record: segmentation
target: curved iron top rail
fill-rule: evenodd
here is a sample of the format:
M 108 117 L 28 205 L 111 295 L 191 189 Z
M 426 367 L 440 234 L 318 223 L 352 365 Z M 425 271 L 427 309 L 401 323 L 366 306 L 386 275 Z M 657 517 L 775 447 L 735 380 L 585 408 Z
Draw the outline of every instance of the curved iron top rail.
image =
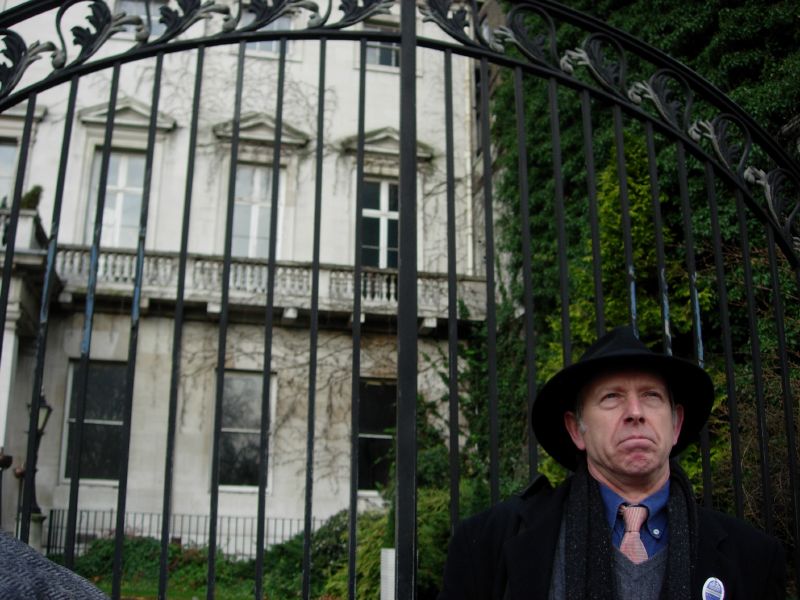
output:
M 800 166 L 746 112 L 711 83 L 666 54 L 609 25 L 550 0 L 518 1 L 506 16 L 505 24 L 484 34 L 476 1 L 454 7 L 452 0 L 427 0 L 420 9 L 426 21 L 434 22 L 457 43 L 419 38 L 419 46 L 451 50 L 465 56 L 489 58 L 495 64 L 521 68 L 540 76 L 556 78 L 562 85 L 590 91 L 595 97 L 614 102 L 636 118 L 650 121 L 661 131 L 685 142 L 691 153 L 711 160 L 728 180 L 743 191 L 754 213 L 775 229 L 778 244 L 794 268 L 800 268 Z M 0 64 L 0 111 L 78 74 L 83 74 L 162 53 L 255 40 L 331 38 L 399 41 L 399 33 L 347 29 L 389 12 L 394 0 L 341 0 L 339 20 L 332 18 L 332 0 L 322 12 L 315 0 L 236 1 L 233 8 L 216 0 L 177 0 L 178 10 L 161 5 L 160 16 L 153 14 L 147 1 L 147 20 L 121 13 L 113 14 L 104 0 L 32 0 L 0 14 L 1 52 L 9 64 Z M 58 41 L 28 42 L 10 27 L 54 10 Z M 290 31 L 258 31 L 283 15 L 299 10 L 308 14 L 307 29 Z M 134 28 L 136 45 L 124 52 L 91 60 L 114 35 Z M 583 29 L 587 35 L 579 47 L 559 51 L 557 20 Z M 85 25 L 71 27 L 75 55 L 71 57 L 62 26 L 66 13 L 80 4 L 89 9 Z M 649 62 L 655 69 L 647 81 L 627 82 L 627 51 Z M 17 90 L 27 69 L 49 52 L 52 70 L 39 80 Z M 196 23 L 207 21 L 219 23 L 218 32 L 191 38 L 185 35 Z M 710 120 L 693 116 L 698 99 L 711 106 L 716 116 Z M 755 145 L 772 163 L 760 167 L 749 163 Z M 151 39 L 151 23 L 157 19 L 166 26 L 162 34 Z M 586 67 L 589 79 L 576 76 L 575 67 Z M 760 188 L 764 202 L 757 201 L 753 190 Z M 254 15 L 251 21 L 242 20 L 245 9 Z

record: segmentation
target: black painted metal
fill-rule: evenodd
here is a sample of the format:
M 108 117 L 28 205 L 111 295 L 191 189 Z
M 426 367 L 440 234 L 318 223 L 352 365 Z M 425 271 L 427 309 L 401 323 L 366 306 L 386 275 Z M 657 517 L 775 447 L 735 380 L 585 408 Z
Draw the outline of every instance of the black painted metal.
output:
M 492 171 L 492 154 L 490 129 L 489 66 L 487 58 L 481 58 L 480 63 L 480 88 L 479 92 L 480 112 L 480 144 L 482 164 L 482 190 L 485 249 L 484 265 L 486 276 L 486 352 L 488 385 L 489 443 L 489 471 L 491 503 L 495 504 L 500 501 L 499 459 L 499 440 L 497 358 L 496 345 L 497 331 L 495 261 L 493 192 L 492 179 L 489 175 Z
M 518 171 L 520 199 L 521 248 L 523 261 L 522 268 L 524 296 L 525 324 L 525 340 L 527 407 L 528 415 L 531 412 L 536 395 L 536 367 L 533 296 L 530 217 L 528 171 L 528 159 L 525 136 L 526 124 L 522 72 L 518 67 L 514 72 L 514 89 L 518 152 Z M 528 422 L 527 435 L 529 440 L 528 451 L 529 473 L 532 478 L 538 473 L 538 453 L 532 426 Z
M 6 319 L 15 244 L 22 191 L 22 178 L 18 177 L 15 185 L 12 206 L 12 217 L 5 234 L 7 247 L 4 259 L 2 290 L 0 290 L 0 316 L 5 324 Z M 20 525 L 20 538 L 27 543 L 29 538 L 30 517 L 34 492 L 34 479 L 37 457 L 37 449 L 36 436 L 29 433 L 27 443 L 27 457 L 33 457 L 29 460 L 24 477 L 24 492 L 22 500 L 22 513 L 23 519 Z M 27 109 L 18 165 L 18 172 L 24 171 L 27 160 L 27 155 L 30 144 L 31 132 L 36 102 L 35 96 L 29 99 Z M 34 390 L 33 396 L 29 413 L 29 432 L 35 432 L 38 425 L 38 413 L 41 399 L 41 395 L 38 390 Z M 0 357 L 2 357 L 2 347 L 5 343 L 0 343 Z
M 751 343 L 751 358 L 755 392 L 757 435 L 759 450 L 760 482 L 763 501 L 761 505 L 761 515 L 764 527 L 768 531 L 772 531 L 772 519 L 770 482 L 768 474 L 769 464 L 769 450 L 766 437 L 767 435 L 763 377 L 761 362 L 760 342 L 757 330 L 757 321 L 750 251 L 750 245 L 745 214 L 744 203 L 741 196 L 741 192 L 736 190 L 736 202 L 737 218 L 741 243 L 743 272 L 747 309 L 748 330 Z
M 639 331 L 637 313 L 636 288 L 636 272 L 633 260 L 633 255 L 631 234 L 630 207 L 628 195 L 628 179 L 626 165 L 625 148 L 623 132 L 622 114 L 618 104 L 612 108 L 617 172 L 619 184 L 619 194 L 621 209 L 622 230 L 625 258 L 625 274 L 628 291 L 628 301 L 631 327 L 637 335 Z
M 657 256 L 656 265 L 657 270 L 659 303 L 661 312 L 661 319 L 663 324 L 662 347 L 665 354 L 672 355 L 672 337 L 670 319 L 669 291 L 665 269 L 665 256 L 663 234 L 663 224 L 660 198 L 658 169 L 653 128 L 650 122 L 646 122 L 645 129 L 653 215 L 654 229 L 654 238 Z
M 484 266 L 485 295 L 482 304 L 487 346 L 487 478 L 492 503 L 501 495 L 500 408 L 507 390 L 498 386 L 500 301 L 507 282 L 520 276 L 526 368 L 523 403 L 532 404 L 549 349 L 539 345 L 553 323 L 560 322 L 562 363 L 572 361 L 573 336 L 588 328 L 599 334 L 612 324 L 613 300 L 609 294 L 601 225 L 608 225 L 600 189 L 609 163 L 620 187 L 615 216 L 620 226 L 625 269 L 614 276 L 627 282 L 628 320 L 650 337 L 661 336 L 664 352 L 691 356 L 699 365 L 714 364 L 727 402 L 720 415 L 729 421 L 733 512 L 747 515 L 748 485 L 759 488 L 762 527 L 800 540 L 792 356 L 786 330 L 800 273 L 797 199 L 789 194 L 800 181 L 800 167 L 743 111 L 707 82 L 672 59 L 625 34 L 549 0 L 516 2 L 500 28 L 481 27 L 476 2 L 463 3 L 463 12 L 439 1 L 419 3 L 422 11 L 451 41 L 418 37 L 415 3 L 401 3 L 400 31 L 371 31 L 369 21 L 399 3 L 385 1 L 316 6 L 304 1 L 173 3 L 161 12 L 167 31 L 157 39 L 147 37 L 157 13 L 149 6 L 147 19 L 113 14 L 107 1 L 27 2 L 0 14 L 0 36 L 9 52 L 0 80 L 0 112 L 27 101 L 13 200 L 7 223 L 0 319 L 7 319 L 10 283 L 18 253 L 15 240 L 38 94 L 69 81 L 70 89 L 39 310 L 20 536 L 29 539 L 36 462 L 35 415 L 48 380 L 45 359 L 52 298 L 57 286 L 58 236 L 79 81 L 89 74 L 110 71 L 112 76 L 85 302 L 80 362 L 76 371 L 76 422 L 66 532 L 65 564 L 74 566 L 82 441 L 93 319 L 104 308 L 96 306 L 101 227 L 121 65 L 156 56 L 158 76 L 167 55 L 197 51 L 197 57 L 177 280 L 164 474 L 159 598 L 166 598 L 183 336 L 191 206 L 201 104 L 206 48 L 239 45 L 222 268 L 209 517 L 208 599 L 214 597 L 219 511 L 219 450 L 227 333 L 238 317 L 231 306 L 233 204 L 245 78 L 245 49 L 248 42 L 267 40 L 280 43 L 276 93 L 270 238 L 265 305 L 255 597 L 264 595 L 269 412 L 278 267 L 276 249 L 287 44 L 314 39 L 320 46 L 316 117 L 314 210 L 310 280 L 308 409 L 306 436 L 302 597 L 311 598 L 317 362 L 318 337 L 327 325 L 320 317 L 323 193 L 322 161 L 327 151 L 325 85 L 332 80 L 325 57 L 328 42 L 360 44 L 355 186 L 350 432 L 348 598 L 356 599 L 359 414 L 363 315 L 370 335 L 376 327 L 362 298 L 364 277 L 361 253 L 364 194 L 368 41 L 400 44 L 400 255 L 396 320 L 398 360 L 396 527 L 396 598 L 415 598 L 417 584 L 416 511 L 416 397 L 419 342 L 446 345 L 450 467 L 450 527 L 454 526 L 460 511 L 461 460 L 459 347 L 471 343 L 459 327 L 461 227 L 456 209 L 462 184 L 481 216 L 466 226 L 484 230 L 474 261 Z M 417 203 L 417 90 L 419 67 L 417 51 L 444 55 L 443 91 L 445 150 L 432 160 L 445 179 L 446 225 L 447 329 L 418 335 L 419 306 L 418 223 L 426 218 L 427 196 Z M 118 489 L 113 597 L 120 597 L 132 394 L 134 386 L 143 271 L 149 250 L 144 244 L 159 101 L 157 76 L 151 101 L 145 185 L 131 307 L 124 452 Z M 516 159 L 522 258 L 517 273 L 507 274 L 502 234 L 502 176 L 493 161 L 504 151 L 491 124 L 495 86 L 506 75 L 514 86 Z M 634 248 L 632 205 L 636 199 L 626 156 L 637 134 L 645 139 L 655 265 L 640 264 Z M 457 145 L 453 58 L 472 62 L 478 77 L 478 147 L 466 162 Z M 535 227 L 528 200 L 549 185 L 553 188 L 556 257 L 534 255 Z M 571 314 L 573 279 L 581 237 L 591 258 L 594 316 Z M 29 44 L 13 30 L 17 24 L 48 11 L 56 20 L 58 41 Z M 712 431 L 703 431 L 700 449 L 704 503 L 711 506 L 720 493 L 712 472 Z M 582 127 L 584 193 L 572 189 L 570 157 L 566 127 Z M 557 283 L 553 321 L 542 321 L 534 282 L 544 267 Z M 89 4 L 95 12 L 70 47 L 62 30 L 72 8 Z M 550 115 L 527 113 L 525 81 L 542 80 Z M 306 29 L 276 32 L 261 29 L 288 11 L 304 12 L 311 18 Z M 569 23 L 587 32 L 581 48 L 560 49 L 556 23 Z M 766 412 L 780 403 L 787 458 L 770 455 L 776 417 Z M 652 66 L 650 79 L 632 84 L 625 80 L 628 54 Z M 105 52 L 107 42 L 119 32 L 136 28 L 133 41 L 123 56 Z M 786 463 L 789 499 L 773 499 L 775 460 Z M 548 128 L 551 157 L 532 156 L 525 142 Z M 752 412 L 758 448 L 748 454 L 737 431 Z M 567 223 L 575 202 L 586 200 L 587 223 Z M 645 330 L 648 300 L 660 311 L 659 331 Z M 536 444 L 528 445 L 529 474 L 538 472 Z M 478 166 L 460 182 L 457 160 Z M 50 56 L 52 69 L 28 70 L 33 61 Z M 763 330 L 774 330 L 775 348 L 762 346 Z M 677 285 L 672 272 L 678 256 L 684 266 Z M 766 288 L 774 305 L 766 316 L 763 305 Z M 678 324 L 685 329 L 687 311 L 692 332 L 675 335 Z M 738 228 L 735 249 L 727 237 Z M 771 164 L 766 173 L 750 162 Z M 795 274 L 787 290 L 787 269 Z M 677 198 L 665 197 L 677 185 Z M 246 9 L 255 19 L 244 24 Z
M 209 544 L 207 572 L 207 600 L 213 600 L 216 583 L 217 530 L 219 495 L 219 447 L 221 435 L 224 382 L 226 359 L 227 336 L 229 323 L 229 301 L 234 209 L 237 167 L 239 152 L 239 125 L 241 117 L 245 54 L 246 42 L 239 42 L 238 49 L 232 137 L 227 187 L 227 197 L 222 278 L 221 309 L 218 338 L 215 391 L 215 406 L 211 472 Z
M 356 600 L 356 573 L 357 521 L 359 476 L 359 452 L 361 353 L 361 338 L 362 294 L 358 293 L 362 288 L 362 257 L 361 250 L 363 225 L 362 221 L 364 181 L 364 154 L 366 99 L 366 64 L 367 40 L 362 38 L 359 45 L 359 75 L 356 156 L 356 183 L 353 284 L 352 344 L 351 391 L 351 458 L 348 533 L 348 600 Z
M 200 101 L 202 86 L 205 49 L 202 45 L 197 50 L 196 72 L 194 81 L 190 130 L 189 155 L 187 159 L 187 167 L 181 233 L 180 252 L 173 333 L 173 343 L 171 361 L 169 402 L 165 462 L 164 486 L 162 508 L 161 548 L 159 563 L 159 600 L 166 600 L 168 581 L 170 530 L 169 526 L 172 509 L 172 486 L 174 475 L 174 460 L 178 397 L 180 382 L 180 366 L 184 319 L 185 285 L 195 160 L 197 140 Z
M 29 427 L 31 432 L 35 426 L 33 415 L 38 413 L 44 374 L 44 363 L 46 352 L 46 343 L 50 314 L 50 305 L 56 281 L 55 263 L 66 174 L 68 152 L 72 137 L 72 129 L 78 86 L 78 77 L 71 81 L 65 119 L 60 161 L 56 184 L 53 212 L 50 228 L 47 251 L 46 267 L 41 298 L 41 304 L 36 341 L 36 365 L 34 371 Z M 29 484 L 26 476 L 25 483 L 25 499 L 22 506 L 20 534 L 21 539 L 26 540 L 29 534 L 30 516 L 30 499 L 32 492 L 27 486 L 33 485 L 33 481 Z M 29 437 L 28 442 L 28 457 L 36 454 L 36 441 Z M 31 464 L 35 465 L 37 461 L 33 460 Z M 5 259 L 10 261 L 10 254 Z M 8 289 L 5 284 L 3 290 Z M 3 300 L 4 307 L 7 300 Z
M 65 554 L 65 564 L 69 569 L 74 566 L 77 516 L 83 436 L 90 353 L 95 311 L 95 299 L 102 227 L 112 138 L 121 64 L 115 62 L 110 89 L 95 212 L 91 248 L 89 278 L 86 297 L 83 328 L 77 377 L 78 385 L 75 396 L 77 400 L 75 438 L 72 455 L 68 459 L 72 466 L 70 482 L 70 492 Z
M 705 163 L 705 173 L 707 197 L 710 210 L 710 217 L 713 240 L 715 267 L 719 300 L 720 321 L 722 326 L 723 348 L 725 357 L 726 389 L 728 401 L 728 412 L 730 421 L 731 449 L 735 509 L 738 517 L 743 514 L 743 495 L 741 487 L 740 439 L 739 432 L 738 405 L 734 368 L 734 361 L 731 334 L 730 315 L 726 285 L 725 267 L 722 246 L 714 169 L 710 164 Z
M 397 338 L 397 378 L 396 490 L 395 498 L 397 515 L 395 521 L 396 570 L 395 591 L 396 598 L 414 598 L 416 594 L 417 541 L 416 537 L 417 511 L 416 467 L 417 463 L 417 433 L 416 429 L 418 340 L 417 335 L 418 302 L 417 293 L 417 79 L 416 6 L 407 2 L 400 5 L 400 106 L 399 209 L 398 224 L 399 232 Z
M 318 93 L 316 161 L 313 237 L 312 272 L 309 363 L 307 439 L 307 456 L 304 515 L 305 521 L 303 555 L 303 599 L 309 600 L 311 592 L 310 587 L 312 519 L 313 511 L 313 476 L 317 371 L 317 361 L 319 318 L 319 279 L 320 245 L 322 210 L 322 167 L 324 132 L 324 111 L 326 44 L 326 39 L 322 38 L 320 42 Z M 273 214 L 277 216 L 277 185 L 273 199 Z M 282 40 L 281 55 L 285 55 L 285 39 Z M 280 146 L 276 143 L 276 162 L 279 158 Z M 273 230 L 277 232 L 277 219 Z
M 786 437 L 787 463 L 789 467 L 789 475 L 790 505 L 788 513 L 792 516 L 792 531 L 795 540 L 800 540 L 800 491 L 798 479 L 797 450 L 795 428 L 794 401 L 789 373 L 784 315 L 781 285 L 779 278 L 777 255 L 772 238 L 774 234 L 768 228 L 767 233 L 769 270 L 771 277 L 772 299 L 775 321 L 780 367 L 780 377 L 783 396 L 784 430 Z M 796 572 L 800 574 L 800 553 L 794 552 L 794 565 Z
M 604 296 L 602 282 L 602 263 L 598 214 L 597 205 L 597 190 L 592 129 L 591 106 L 591 97 L 587 91 L 583 90 L 580 95 L 584 145 L 584 154 L 586 162 L 587 194 L 589 202 L 589 216 L 592 242 L 593 272 L 595 300 L 595 310 L 596 316 L 595 330 L 599 338 L 606 330 Z
M 144 257 L 153 168 L 153 158 L 161 88 L 161 80 L 163 65 L 163 54 L 159 54 L 156 59 L 145 161 L 144 184 L 138 229 L 134 286 L 132 296 L 130 333 L 126 369 L 125 407 L 123 413 L 122 442 L 117 501 L 117 515 L 113 569 L 112 595 L 117 598 L 121 593 L 121 584 L 123 564 L 123 545 L 125 537 L 125 513 L 126 513 L 131 430 L 131 421 L 133 409 L 133 392 L 136 369 L 141 311 L 142 284 L 145 256 Z
M 459 488 L 460 479 L 459 448 L 458 363 L 458 330 L 456 264 L 456 227 L 454 158 L 453 105 L 452 53 L 449 49 L 444 52 L 445 102 L 445 119 L 447 192 L 448 304 L 448 393 L 449 435 L 450 527 L 453 532 L 459 520 L 460 493 Z
M 563 364 L 568 365 L 572 363 L 572 346 L 569 307 L 569 287 L 567 267 L 567 241 L 565 219 L 564 195 L 562 173 L 562 160 L 560 142 L 559 108 L 557 82 L 551 78 L 548 82 L 548 100 L 554 187 L 554 196 L 553 200 L 557 231 L 557 244 L 559 285 L 561 305 L 560 314 Z

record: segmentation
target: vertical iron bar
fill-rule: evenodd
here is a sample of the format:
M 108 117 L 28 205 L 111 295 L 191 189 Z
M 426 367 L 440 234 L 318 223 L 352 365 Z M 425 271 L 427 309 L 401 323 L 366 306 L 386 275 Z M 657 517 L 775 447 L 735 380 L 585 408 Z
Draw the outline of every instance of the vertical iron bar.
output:
M 771 225 L 767 224 L 767 245 L 772 285 L 772 295 L 779 355 L 781 382 L 783 393 L 784 423 L 786 435 L 787 459 L 789 474 L 790 503 L 795 547 L 800 540 L 800 491 L 798 487 L 794 409 L 794 400 L 792 392 L 792 383 L 789 376 L 790 367 L 788 361 L 783 305 L 781 297 L 781 287 L 777 262 L 774 234 Z M 794 552 L 795 574 L 800 576 L 800 556 L 799 552 Z
M 635 334 L 639 335 L 638 327 L 636 295 L 636 274 L 633 262 L 633 255 L 631 233 L 630 205 L 628 195 L 627 174 L 625 158 L 624 135 L 621 107 L 615 103 L 612 111 L 613 115 L 618 179 L 619 183 L 621 216 L 626 268 L 626 279 L 628 286 L 631 325 Z
M 88 379 L 89 362 L 95 305 L 95 298 L 103 218 L 114 122 L 121 64 L 116 62 L 113 69 L 99 179 L 92 243 L 90 253 L 89 278 L 85 303 L 84 325 L 80 350 L 80 360 L 77 377 L 77 393 L 73 396 L 77 399 L 75 429 L 75 436 L 72 454 L 68 458 L 72 466 L 70 485 L 69 504 L 65 556 L 65 566 L 71 569 L 74 565 L 74 551 L 82 449 Z
M 666 274 L 662 215 L 661 211 L 659 177 L 653 127 L 652 122 L 648 120 L 645 124 L 646 142 L 647 147 L 652 209 L 653 215 L 656 252 L 658 285 L 663 330 L 662 335 L 662 345 L 664 353 L 670 356 L 672 355 L 672 343 L 670 321 L 670 311 L 668 285 Z
M 322 167 L 324 131 L 324 99 L 326 46 L 325 37 L 320 40 L 320 66 L 318 78 L 318 99 L 315 196 L 314 205 L 313 244 L 309 357 L 308 410 L 307 416 L 306 471 L 304 518 L 304 533 L 302 591 L 304 600 L 310 600 L 311 570 L 311 539 L 312 535 L 314 439 L 315 427 L 318 329 L 320 237 L 321 225 Z M 280 115 L 282 100 L 282 83 L 279 83 L 279 105 L 277 110 Z M 282 51 L 281 69 L 285 61 Z M 281 70 L 280 81 L 283 75 Z
M 446 171 L 447 239 L 448 307 L 448 388 L 449 434 L 450 516 L 450 530 L 452 535 L 459 520 L 459 487 L 460 479 L 459 456 L 458 365 L 458 330 L 457 285 L 456 272 L 457 268 L 456 251 L 454 149 L 452 71 L 452 52 L 448 47 L 444 55 L 444 72 L 445 90 L 444 94 L 445 114 Z
M 417 207 L 416 187 L 417 183 L 416 155 L 417 135 L 416 112 L 416 4 L 412 2 L 401 3 L 400 92 L 400 152 L 399 203 L 398 314 L 397 319 L 398 343 L 397 432 L 396 516 L 395 527 L 396 559 L 396 599 L 412 600 L 416 599 L 416 419 L 417 385 Z
M 170 527 L 172 515 L 172 491 L 177 413 L 177 405 L 180 382 L 180 366 L 182 343 L 186 270 L 195 160 L 205 47 L 201 44 L 198 48 L 190 129 L 189 146 L 181 235 L 173 335 L 172 356 L 165 465 L 164 486 L 162 509 L 161 548 L 159 568 L 159 583 L 158 596 L 159 600 L 166 600 L 167 593 Z
M 132 298 L 130 332 L 126 371 L 125 392 L 125 401 L 119 470 L 119 480 L 117 496 L 117 512 L 112 582 L 112 598 L 116 599 L 120 597 L 121 589 L 123 544 L 125 532 L 125 519 L 127 488 L 129 468 L 132 407 L 137 354 L 140 313 L 141 290 L 145 256 L 145 245 L 151 188 L 153 160 L 163 64 L 163 51 L 157 55 L 154 77 L 146 154 L 145 159 L 144 184 L 140 214 L 133 294 Z
M 212 453 L 208 551 L 207 600 L 213 600 L 215 589 L 215 565 L 217 546 L 219 475 L 219 443 L 221 435 L 227 332 L 229 316 L 229 295 L 233 222 L 241 113 L 245 51 L 247 42 L 239 42 L 234 106 L 227 200 L 222 282 L 221 309 L 219 328 L 217 366 L 216 371 L 215 410 Z
M 355 600 L 356 596 L 357 497 L 358 493 L 359 453 L 360 371 L 361 316 L 362 254 L 361 248 L 364 170 L 365 103 L 366 99 L 366 39 L 361 38 L 360 43 L 359 74 L 359 91 L 357 125 L 356 170 L 356 204 L 354 248 L 352 342 L 351 401 L 351 463 L 349 509 L 348 550 L 348 600 Z
M 523 301 L 525 313 L 524 335 L 526 368 L 527 414 L 531 414 L 533 403 L 536 396 L 536 368 L 532 272 L 530 208 L 530 196 L 528 176 L 528 157 L 527 153 L 525 111 L 523 92 L 523 77 L 521 68 L 517 67 L 514 72 L 514 85 L 518 162 L 518 181 L 520 197 L 520 210 L 522 251 Z M 531 479 L 538 473 L 538 462 L 537 443 L 529 418 L 527 425 L 529 472 Z
M 731 442 L 731 454 L 733 478 L 734 503 L 737 516 L 741 517 L 743 513 L 744 500 L 741 485 L 741 470 L 738 407 L 734 368 L 734 362 L 731 333 L 728 299 L 725 278 L 726 278 L 715 184 L 715 176 L 713 167 L 710 162 L 705 161 L 705 176 L 710 215 L 711 232 L 713 237 L 713 243 L 716 275 L 718 288 L 718 299 L 726 372 L 726 379 Z
M 11 278 L 16 240 L 16 234 L 29 149 L 36 103 L 36 96 L 32 95 L 28 103 L 17 165 L 15 184 L 10 217 L 6 232 L 6 249 L 3 266 L 2 285 L 0 292 L 0 323 L 5 327 Z M 23 486 L 22 509 L 20 528 L 20 539 L 26 543 L 29 542 L 30 517 L 35 484 L 34 480 L 38 458 L 37 437 L 38 415 L 41 397 L 40 393 L 34 388 L 29 415 L 29 423 Z M 0 341 L 0 358 L 1 360 L 4 336 Z
M 486 345 L 488 384 L 490 471 L 489 475 L 491 504 L 497 504 L 500 499 L 499 472 L 499 442 L 498 397 L 496 342 L 496 311 L 494 258 L 495 254 L 494 243 L 492 168 L 492 157 L 489 117 L 490 113 L 488 80 L 489 72 L 487 59 L 483 56 L 480 63 L 480 76 L 481 128 L 480 139 L 482 158 L 482 175 L 486 255 L 485 259 L 486 277 Z
M 686 266 L 689 279 L 690 297 L 692 314 L 695 360 L 700 367 L 704 367 L 704 351 L 702 339 L 700 307 L 696 283 L 696 273 L 692 219 L 692 211 L 689 195 L 687 170 L 685 149 L 682 141 L 678 140 L 676 144 L 676 153 L 685 245 L 686 249 Z M 709 438 L 707 425 L 701 430 L 700 437 L 701 454 L 703 469 L 703 503 L 708 508 L 712 506 Z
M 562 172 L 562 160 L 560 142 L 559 110 L 556 79 L 550 78 L 548 82 L 548 100 L 550 116 L 550 125 L 555 193 L 554 198 L 557 233 L 559 281 L 561 304 L 562 344 L 563 361 L 565 366 L 571 364 L 572 356 L 569 305 L 569 286 L 567 256 L 567 240 L 565 218 L 564 194 Z
M 759 452 L 760 456 L 761 488 L 762 500 L 760 504 L 764 530 L 772 534 L 773 527 L 771 485 L 769 473 L 769 452 L 767 436 L 766 412 L 764 394 L 764 386 L 758 325 L 750 251 L 749 235 L 743 197 L 741 190 L 737 188 L 736 196 L 737 217 L 739 228 L 746 301 L 748 309 L 748 323 L 751 346 L 751 356 L 756 404 L 756 417 Z
M 581 90 L 581 106 L 584 144 L 584 155 L 586 163 L 587 189 L 592 247 L 596 324 L 595 332 L 598 338 L 606 332 L 602 272 L 601 244 L 599 226 L 596 176 L 594 158 L 593 133 L 591 110 L 591 99 L 588 90 Z
M 36 104 L 36 95 L 31 95 L 28 102 L 17 164 L 15 183 L 10 216 L 5 233 L 6 243 L 6 249 L 3 266 L 2 283 L 0 290 L 0 324 L 5 324 L 7 315 L 8 301 L 16 240 L 16 235 L 28 155 L 30 144 Z M 29 437 L 35 437 L 36 425 L 37 421 L 31 416 L 31 422 L 34 426 L 29 432 Z M 33 453 L 29 452 L 26 456 L 35 460 L 35 447 Z M 38 399 L 35 412 L 31 406 L 31 414 L 38 414 Z M 0 360 L 2 357 L 2 341 L 0 338 Z M 31 446 L 30 440 L 27 446 Z M 35 462 L 31 466 L 35 467 Z
M 264 547 L 263 549 L 266 489 L 269 452 L 270 406 L 272 370 L 272 353 L 274 314 L 273 316 L 277 252 L 277 235 L 278 207 L 280 184 L 280 160 L 282 133 L 282 115 L 286 52 L 286 38 L 281 38 L 278 81 L 277 88 L 275 127 L 272 167 L 272 188 L 271 193 L 269 247 L 267 277 L 267 294 L 265 310 L 265 337 L 264 348 L 260 429 L 258 512 L 257 549 L 255 596 L 256 600 L 262 598 Z M 304 583 L 308 567 L 304 555 L 303 571 Z
M 71 81 L 62 139 L 61 156 L 59 164 L 47 252 L 46 269 L 41 298 L 36 344 L 36 361 L 33 379 L 30 422 L 34 423 L 32 414 L 38 414 L 39 405 L 42 389 L 51 299 L 57 279 L 55 267 L 59 229 L 66 173 L 76 102 L 79 77 L 75 75 Z M 26 505 L 23 501 L 22 522 L 29 523 L 30 513 L 30 502 Z M 27 456 L 32 456 L 36 451 L 35 442 L 31 451 L 31 441 L 29 438 Z M 27 531 L 21 539 L 27 541 L 29 534 L 28 526 L 22 526 Z M 5 311 L 7 299 L 0 302 Z M 3 290 L 7 290 L 7 285 L 3 284 Z M 29 431 L 35 431 L 31 428 L 29 423 Z

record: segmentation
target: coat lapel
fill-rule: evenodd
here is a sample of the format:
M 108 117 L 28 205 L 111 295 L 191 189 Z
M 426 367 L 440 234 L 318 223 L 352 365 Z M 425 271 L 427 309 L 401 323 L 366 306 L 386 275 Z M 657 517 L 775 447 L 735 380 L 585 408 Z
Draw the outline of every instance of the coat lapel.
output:
M 726 589 L 725 598 L 736 598 L 737 594 L 733 587 L 739 578 L 738 571 L 741 567 L 734 564 L 730 557 L 721 551 L 721 547 L 728 534 L 725 530 L 715 519 L 711 519 L 708 515 L 704 515 L 702 509 L 698 511 L 698 559 L 692 592 L 692 598 L 702 598 L 702 587 L 708 578 L 713 577 L 721 580 Z
M 548 597 L 553 561 L 553 551 L 557 544 L 561 521 L 563 503 L 569 486 L 561 486 L 555 490 L 534 497 L 525 503 L 520 514 L 522 525 L 519 533 L 504 544 L 503 553 L 507 574 L 507 589 L 503 600 L 532 600 Z

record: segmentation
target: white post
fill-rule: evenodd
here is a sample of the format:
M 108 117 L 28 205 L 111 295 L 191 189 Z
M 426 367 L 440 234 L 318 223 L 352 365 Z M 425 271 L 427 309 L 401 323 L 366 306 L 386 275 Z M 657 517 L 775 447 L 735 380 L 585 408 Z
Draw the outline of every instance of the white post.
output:
M 9 314 L 4 328 L 2 344 L 2 361 L 0 361 L 0 447 L 6 447 L 6 434 L 10 401 L 14 383 L 14 377 L 17 365 L 18 347 L 18 338 L 16 330 L 16 319 L 13 314 Z
M 380 562 L 380 600 L 395 600 L 395 548 L 382 548 Z

